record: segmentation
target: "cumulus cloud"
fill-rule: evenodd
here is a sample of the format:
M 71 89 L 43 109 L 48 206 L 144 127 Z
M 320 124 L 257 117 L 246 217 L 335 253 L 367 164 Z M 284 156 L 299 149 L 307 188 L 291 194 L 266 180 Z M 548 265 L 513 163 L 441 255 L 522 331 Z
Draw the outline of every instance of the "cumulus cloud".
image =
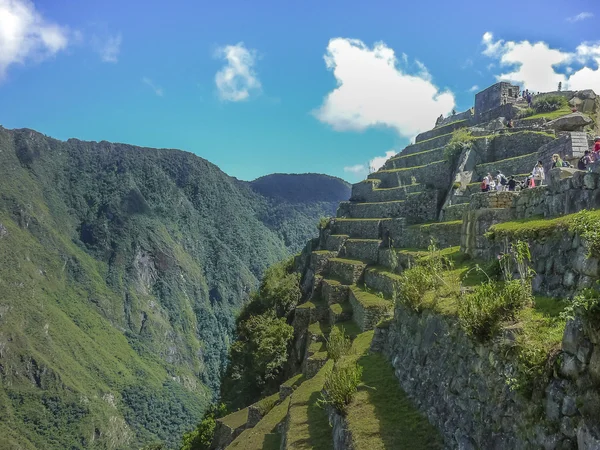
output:
M 152 89 L 157 96 L 161 97 L 165 94 L 162 88 L 154 83 L 151 79 L 147 77 L 143 77 L 142 80 L 143 83 Z
M 95 35 L 93 39 L 95 48 L 103 62 L 117 63 L 122 41 L 122 37 L 121 33 L 117 33 L 119 34 L 109 35 L 101 38 Z
M 348 166 L 344 167 L 344 171 L 348 173 L 352 173 L 358 177 L 364 177 L 371 172 L 375 172 L 381 168 L 387 160 L 396 154 L 396 150 L 388 150 L 384 156 L 379 156 L 375 157 L 369 161 L 368 165 L 364 164 L 357 164 L 352 166 Z
M 594 17 L 594 14 L 590 12 L 583 12 L 571 17 L 567 17 L 567 21 L 572 23 L 588 19 Z
M 45 19 L 36 9 L 33 3 L 28 0 L 0 0 L 0 80 L 5 76 L 8 68 L 14 64 L 24 64 L 28 62 L 39 62 L 50 57 L 67 48 L 69 41 L 69 33 L 68 29 Z
M 261 84 L 256 75 L 254 68 L 257 56 L 255 50 L 247 49 L 242 42 L 235 45 L 230 45 L 217 49 L 216 56 L 226 61 L 226 65 L 222 69 L 218 71 L 215 77 L 216 86 L 220 97 L 224 100 L 237 102 L 248 99 L 251 92 L 260 90 Z
M 336 38 L 330 40 L 324 57 L 327 68 L 332 71 L 338 86 L 326 96 L 321 106 L 312 113 L 321 121 L 328 124 L 338 131 L 361 131 L 374 126 L 385 126 L 393 128 L 402 136 L 411 137 L 424 130 L 430 129 L 439 115 L 449 113 L 455 106 L 454 95 L 448 91 L 442 91 L 433 84 L 430 74 L 421 62 L 416 61 L 414 70 L 409 66 L 408 59 L 403 53 L 399 61 L 395 56 L 394 50 L 381 43 L 375 44 L 373 48 L 369 48 L 360 40 Z
M 496 76 L 497 80 L 502 80 L 517 83 L 530 90 L 546 92 L 556 90 L 559 82 L 566 88 L 575 90 L 590 88 L 600 93 L 600 43 L 581 43 L 575 51 L 570 52 L 552 48 L 545 42 L 532 43 L 526 40 L 518 42 L 513 41 L 495 40 L 491 32 L 487 32 L 483 35 L 482 42 L 484 46 L 483 54 L 498 60 L 501 67 L 506 67 L 507 71 Z M 578 70 L 574 70 L 570 65 L 579 64 Z M 594 67 L 589 67 L 590 63 Z

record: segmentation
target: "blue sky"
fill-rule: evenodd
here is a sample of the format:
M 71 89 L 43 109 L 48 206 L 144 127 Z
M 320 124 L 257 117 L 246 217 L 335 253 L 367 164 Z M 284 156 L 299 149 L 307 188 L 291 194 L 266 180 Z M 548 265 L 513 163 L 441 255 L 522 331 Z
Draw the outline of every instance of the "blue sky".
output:
M 590 87 L 600 93 L 599 7 L 595 1 L 530 0 L 517 3 L 422 1 L 418 2 L 376 1 L 238 1 L 78 0 L 0 0 L 0 124 L 7 128 L 31 128 L 60 139 L 106 140 L 150 147 L 186 149 L 210 161 L 232 176 L 248 180 L 273 172 L 322 172 L 354 181 L 364 178 L 370 161 L 401 150 L 416 133 L 432 127 L 436 117 L 455 108 L 458 112 L 472 106 L 475 87 L 485 88 L 500 76 L 539 91 L 550 90 L 561 81 L 575 89 Z

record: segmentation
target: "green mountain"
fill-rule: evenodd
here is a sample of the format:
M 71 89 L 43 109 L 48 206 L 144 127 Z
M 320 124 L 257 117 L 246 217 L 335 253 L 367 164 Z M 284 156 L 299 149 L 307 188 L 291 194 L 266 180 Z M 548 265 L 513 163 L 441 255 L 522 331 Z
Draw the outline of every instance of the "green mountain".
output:
M 349 197 L 349 185 L 338 179 L 312 174 L 293 176 L 277 174 L 248 183 L 231 178 L 206 160 L 179 150 L 159 150 L 105 142 L 59 141 L 30 130 L 7 130 L 0 127 L 0 437 L 0 448 L 105 449 L 135 448 L 144 443 L 162 440 L 174 446 L 184 431 L 193 428 L 218 389 L 235 323 L 235 315 L 268 266 L 300 248 L 316 231 L 318 217 L 333 214 L 338 202 Z

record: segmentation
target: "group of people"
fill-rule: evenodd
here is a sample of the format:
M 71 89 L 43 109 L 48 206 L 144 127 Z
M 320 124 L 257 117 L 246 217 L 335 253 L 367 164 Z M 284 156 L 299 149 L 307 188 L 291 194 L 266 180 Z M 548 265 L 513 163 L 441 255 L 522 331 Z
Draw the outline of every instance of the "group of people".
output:
M 498 191 L 513 191 L 543 185 L 545 181 L 545 173 L 543 163 L 540 159 L 525 180 L 517 181 L 514 176 L 506 177 L 499 169 L 494 177 L 489 173 L 484 177 L 481 183 L 481 192 Z M 579 159 L 577 168 L 580 170 L 591 170 L 592 166 L 600 163 L 600 135 L 595 140 L 594 146 L 592 150 L 586 150 L 584 155 Z M 561 167 L 574 167 L 562 159 L 559 154 L 552 154 L 552 168 Z

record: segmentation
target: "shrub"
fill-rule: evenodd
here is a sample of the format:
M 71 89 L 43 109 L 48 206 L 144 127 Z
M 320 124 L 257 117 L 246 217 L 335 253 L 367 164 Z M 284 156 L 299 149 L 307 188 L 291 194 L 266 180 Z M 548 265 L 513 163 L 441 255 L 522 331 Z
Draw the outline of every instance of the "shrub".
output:
M 571 222 L 570 229 L 579 235 L 583 239 L 585 240 L 588 246 L 589 252 L 588 256 L 600 256 L 600 217 L 592 212 L 586 210 L 582 210 L 573 216 Z
M 334 327 L 330 333 L 329 337 L 327 340 L 327 347 L 328 357 L 337 362 L 340 358 L 348 353 L 351 347 L 351 341 L 349 337 L 343 331 L 336 327 Z
M 531 287 L 529 283 L 524 283 L 520 280 L 512 280 L 502 283 L 486 282 L 477 286 L 472 293 L 468 294 L 462 298 L 458 305 L 458 316 L 461 324 L 467 333 L 482 340 L 488 339 L 498 331 L 502 322 L 515 317 L 515 313 L 526 306 L 530 305 L 533 299 L 531 292 Z
M 517 119 L 520 119 L 532 116 L 536 113 L 536 110 L 532 108 L 527 108 L 525 109 L 520 111 L 517 115 Z
M 562 319 L 569 320 L 574 319 L 576 314 L 577 314 L 588 320 L 597 321 L 600 316 L 600 293 L 593 289 L 584 289 L 580 295 L 575 296 L 568 306 L 566 306 L 560 315 Z
M 464 149 L 469 147 L 474 139 L 474 138 L 467 129 L 461 128 L 453 132 L 451 140 L 448 143 L 444 148 L 444 159 L 448 161 L 453 165 L 456 164 L 461 153 Z
M 226 412 L 226 408 L 224 404 L 212 405 L 205 414 L 202 420 L 194 430 L 183 435 L 181 450 L 208 450 L 212 442 L 216 425 L 216 419 L 225 416 Z
M 333 368 L 327 377 L 324 386 L 324 391 L 320 403 L 331 405 L 337 409 L 341 414 L 345 414 L 347 405 L 351 402 L 353 396 L 356 392 L 361 382 L 362 373 L 363 369 L 356 362 L 343 364 L 335 364 Z
M 433 275 L 428 267 L 420 265 L 416 266 L 404 271 L 401 276 L 400 284 L 401 288 L 397 298 L 406 306 L 413 310 L 418 312 L 422 310 L 424 294 L 429 290 L 435 287 L 436 283 Z
M 562 96 L 558 95 L 543 95 L 545 96 L 536 97 L 533 102 L 533 109 L 538 113 L 545 113 L 555 111 L 564 107 L 568 106 L 568 102 L 566 98 Z

